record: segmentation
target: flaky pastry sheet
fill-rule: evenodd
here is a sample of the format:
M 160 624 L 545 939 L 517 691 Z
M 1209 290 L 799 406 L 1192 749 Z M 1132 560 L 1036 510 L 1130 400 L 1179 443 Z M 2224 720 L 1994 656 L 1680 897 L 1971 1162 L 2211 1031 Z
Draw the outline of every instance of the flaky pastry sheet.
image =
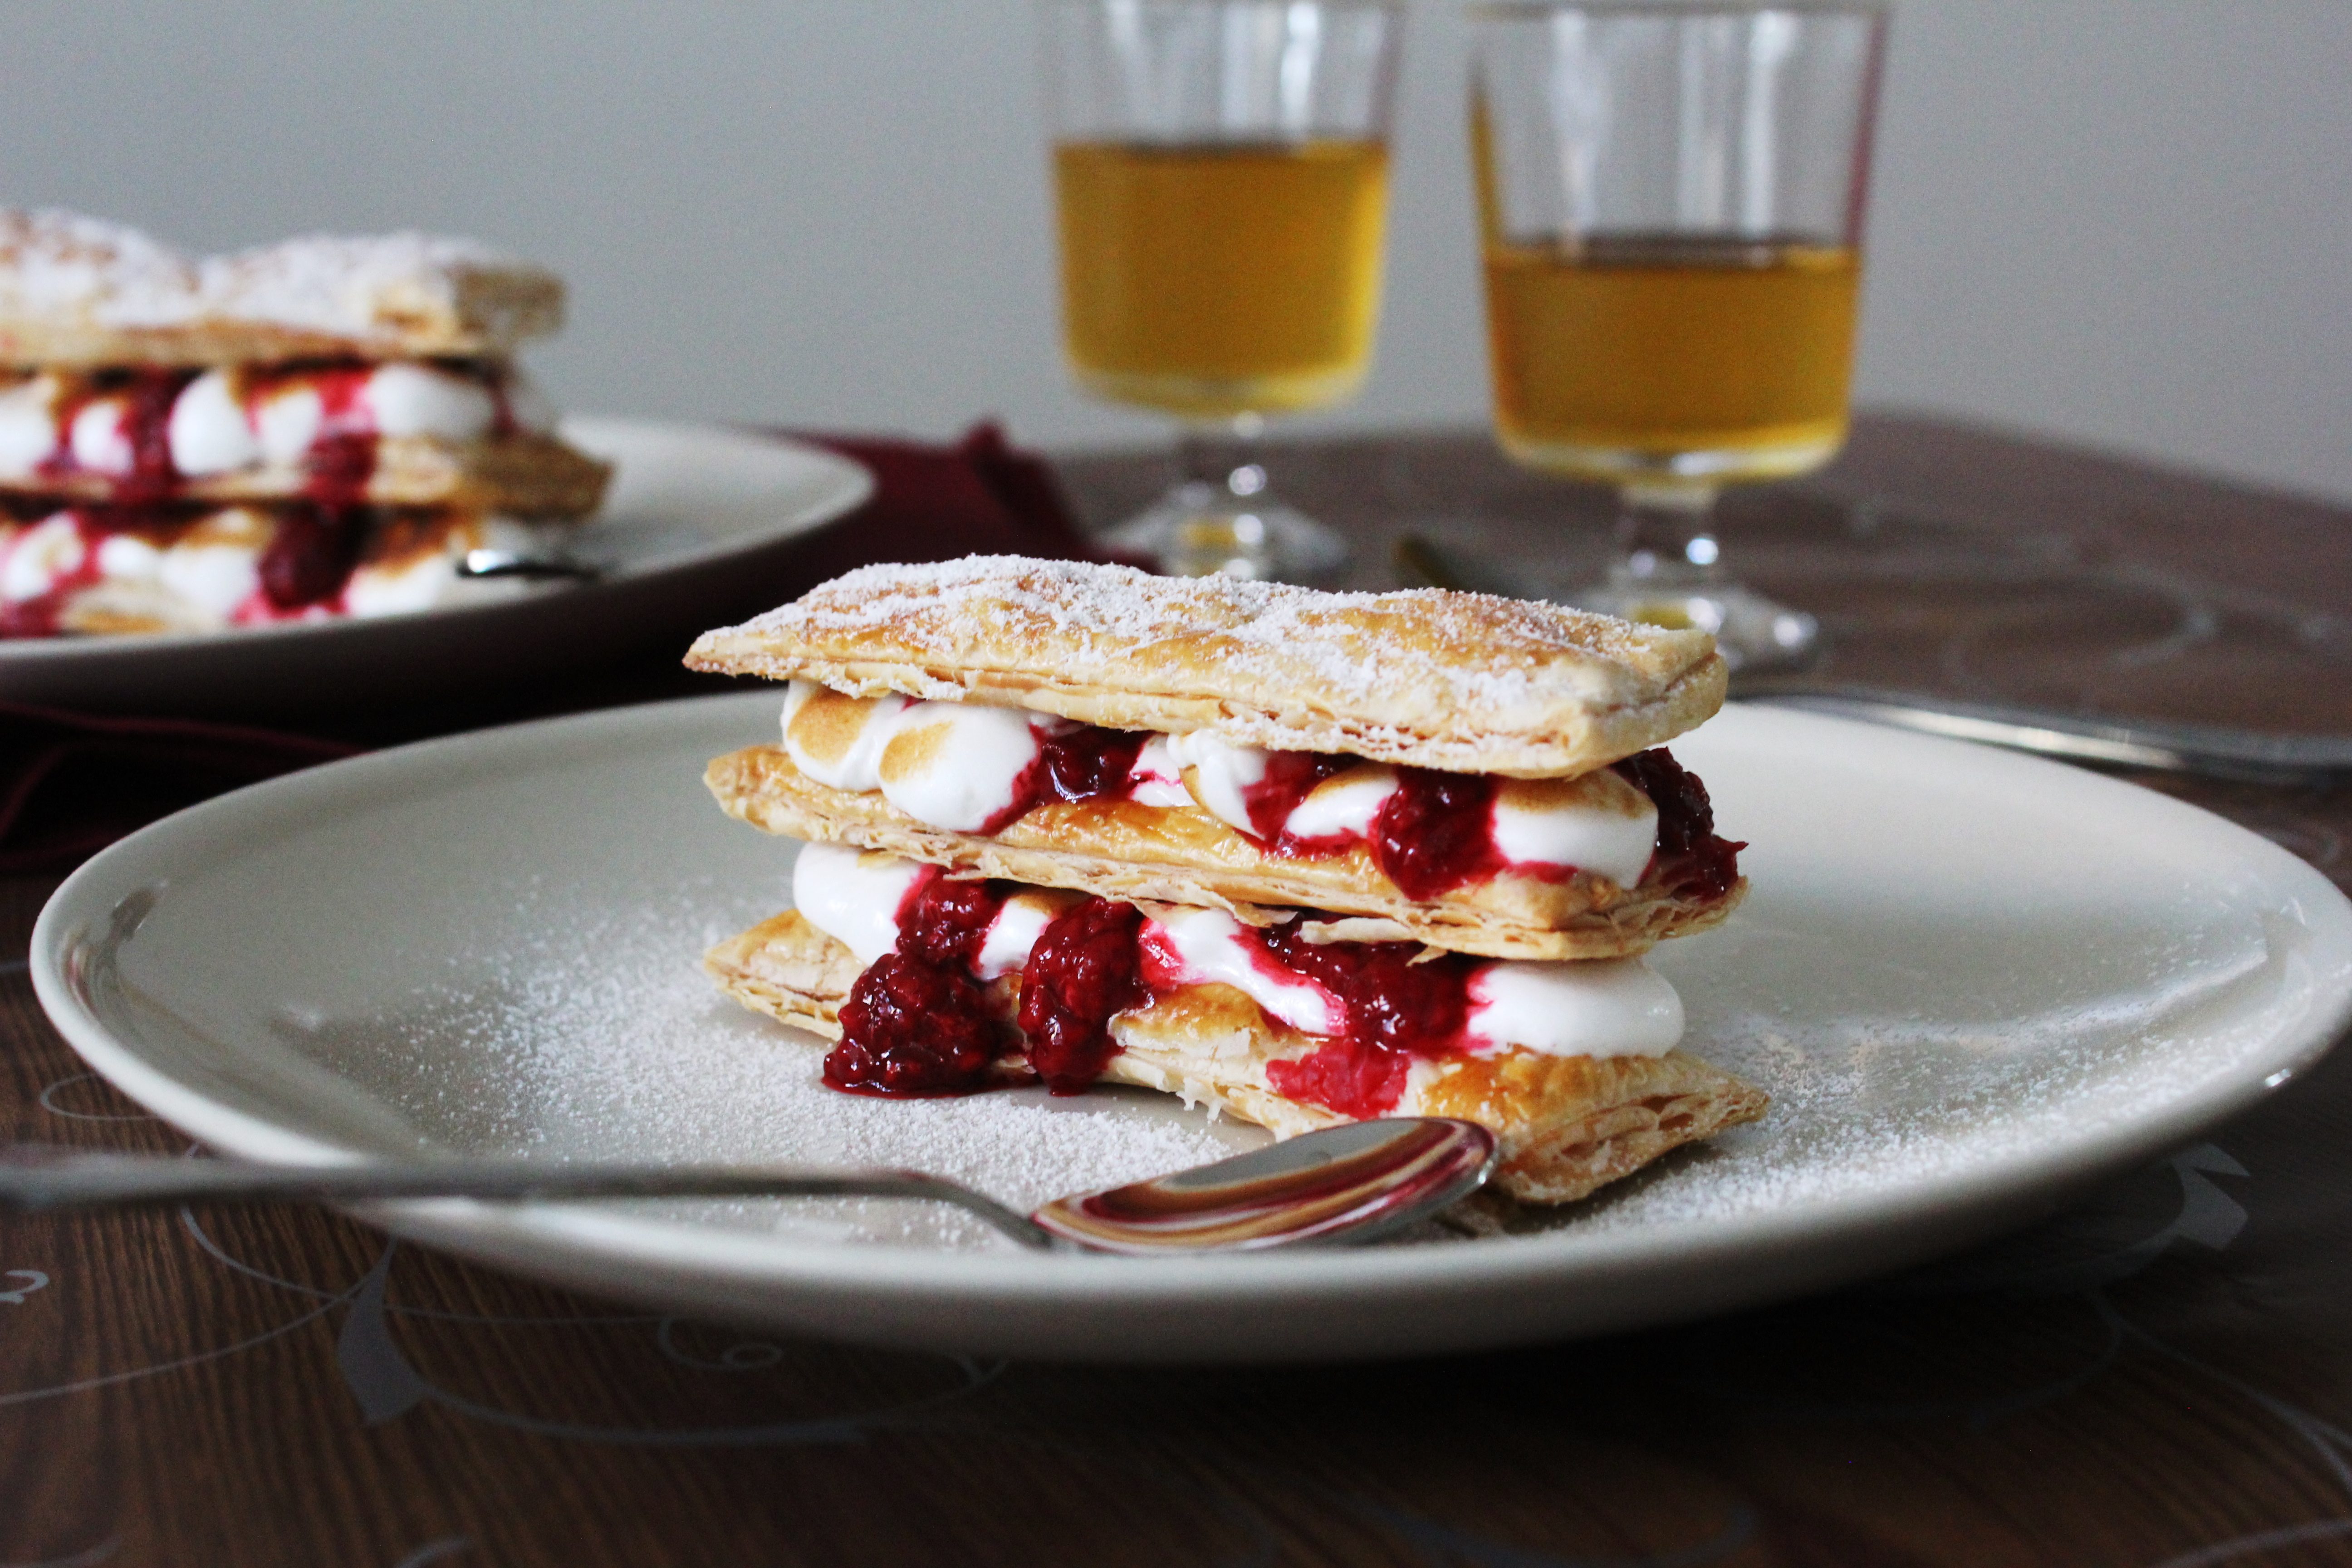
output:
M 370 359 L 502 356 L 562 325 L 564 285 L 554 274 L 466 240 L 409 233 L 354 237 L 311 236 L 226 256 L 193 258 L 126 226 L 58 210 L 0 209 L 0 364 L 17 366 L 210 365 L 352 357 Z
M 1559 1057 L 1507 1049 L 1491 1057 L 1454 1058 L 1420 1065 L 1395 1114 L 1451 1116 L 1476 1121 L 1495 1131 L 1502 1148 L 1496 1181 L 1504 1193 L 1525 1203 L 1557 1204 L 1579 1199 L 1676 1148 L 1761 1116 L 1769 1100 L 1765 1093 L 1677 1049 L 1660 1057 Z M 1348 1120 L 1326 1109 L 1281 1096 L 1267 1083 L 1266 1064 L 1314 1049 L 1318 1042 L 1269 1019 L 1245 994 L 1221 984 L 1184 988 L 1113 1018 L 1110 1031 L 1119 1047 L 1103 1078 L 1213 1104 L 1285 1136 Z M 710 949 L 704 967 L 743 1005 L 830 1039 L 842 1035 L 837 1015 L 859 972 L 850 950 L 789 910 Z M 1009 1016 L 1017 1007 L 1017 989 L 1002 981 L 991 994 Z
M 687 657 L 691 668 L 781 679 L 801 677 L 858 697 L 890 693 L 1024 708 L 1109 727 L 1178 734 L 1206 730 L 1241 745 L 1349 754 L 1400 764 L 1525 777 L 1572 776 L 1670 740 L 1716 713 L 1725 696 L 1727 668 L 1706 634 L 1636 625 L 1551 605 L 1433 589 L 1383 594 L 1339 594 L 1228 577 L 1164 578 L 1124 567 L 1011 557 L 974 557 L 938 565 L 878 565 L 855 571 L 741 626 L 704 633 Z
M 430 437 L 384 437 L 374 441 L 373 464 L 358 500 L 381 507 L 442 508 L 527 519 L 559 520 L 583 517 L 599 505 L 613 468 L 551 437 L 520 433 L 463 443 Z M 300 465 L 259 465 L 226 474 L 176 479 L 169 492 L 175 501 L 228 504 L 304 500 L 313 495 L 310 476 Z M 41 497 L 68 503 L 104 504 L 124 500 L 129 481 L 100 473 L 70 472 L 0 479 L 0 496 Z

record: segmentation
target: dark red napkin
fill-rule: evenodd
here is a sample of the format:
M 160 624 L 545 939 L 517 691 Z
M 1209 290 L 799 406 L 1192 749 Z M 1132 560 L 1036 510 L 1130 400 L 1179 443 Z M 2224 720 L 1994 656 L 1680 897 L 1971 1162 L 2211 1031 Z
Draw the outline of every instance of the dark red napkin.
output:
M 363 751 L 347 717 L 322 717 L 319 733 L 297 733 L 180 719 L 89 716 L 0 702 L 0 874 L 66 869 L 118 837 L 176 809 L 238 786 Z M 1014 553 L 1053 558 L 1100 558 L 1079 531 L 1048 465 L 1011 447 L 994 424 L 982 424 L 952 446 L 871 437 L 809 437 L 867 466 L 877 489 L 867 504 L 761 563 L 755 574 L 761 606 L 783 602 L 855 566 L 883 561 L 938 562 L 973 553 Z M 696 687 L 677 664 L 681 646 L 654 648 L 625 668 L 597 672 L 551 691 L 542 689 L 519 696 L 510 712 L 476 706 L 446 716 L 428 711 L 374 732 L 404 737 L 677 693 Z

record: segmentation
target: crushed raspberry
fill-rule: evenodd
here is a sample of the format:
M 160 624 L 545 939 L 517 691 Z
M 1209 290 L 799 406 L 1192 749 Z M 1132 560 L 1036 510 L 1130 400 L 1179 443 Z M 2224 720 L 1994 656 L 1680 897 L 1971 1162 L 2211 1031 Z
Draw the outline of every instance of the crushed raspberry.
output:
M 1355 1039 L 1337 1039 L 1301 1058 L 1268 1063 L 1267 1081 L 1278 1092 L 1293 1100 L 1322 1105 L 1344 1116 L 1361 1120 L 1382 1116 L 1394 1109 L 1402 1097 L 1411 1063 L 1408 1054 Z
M 1381 869 L 1407 898 L 1428 900 L 1469 881 L 1493 876 L 1505 863 L 1492 836 L 1492 805 L 1499 784 L 1493 777 L 1408 767 L 1399 769 L 1400 787 L 1383 804 L 1371 835 L 1374 857 Z
M 1024 969 L 1019 1020 L 1030 1065 L 1057 1095 L 1081 1093 L 1100 1073 L 1118 1048 L 1108 1032 L 1111 1016 L 1145 1000 L 1149 994 L 1140 976 L 1139 932 L 1143 915 L 1133 906 L 1097 898 L 1073 906 L 1046 925 Z
M 1265 949 L 1286 968 L 1317 983 L 1339 1001 L 1345 1014 L 1344 1036 L 1379 1047 L 1433 1057 L 1454 1050 L 1468 1015 L 1467 982 L 1477 961 L 1454 953 L 1423 959 L 1423 946 L 1413 942 L 1356 942 L 1317 944 L 1303 939 L 1299 919 L 1259 933 Z
M 133 504 L 166 499 L 176 488 L 180 478 L 172 458 L 168 434 L 171 410 L 180 392 L 197 373 L 149 367 L 137 372 L 127 391 L 124 429 L 132 455 L 132 471 L 118 492 L 121 499 Z
M 823 1081 L 835 1089 L 892 1097 L 938 1096 L 968 1093 L 984 1087 L 986 1069 L 1006 1047 L 1002 1029 L 988 1016 L 979 984 L 960 969 L 927 963 L 905 952 L 884 954 L 859 976 L 839 1015 L 845 1038 L 824 1058 Z
M 1004 904 L 1004 889 L 994 883 L 949 879 L 935 869 L 919 884 L 898 911 L 899 933 L 897 950 L 929 964 L 968 969 L 974 965 L 987 931 Z
M 1257 783 L 1243 787 L 1243 802 L 1255 837 L 1271 843 L 1281 837 L 1286 822 L 1302 801 L 1321 783 L 1356 764 L 1360 760 L 1342 755 L 1307 752 L 1276 752 L 1268 754 L 1265 773 Z
M 1135 763 L 1149 737 L 1146 733 L 1085 725 L 1044 737 L 1037 766 L 1039 789 L 1032 804 L 1051 800 L 1076 803 L 1124 795 Z
M 343 587 L 356 564 L 365 529 L 363 516 L 349 510 L 296 506 L 285 509 L 258 566 L 261 587 L 271 604 L 282 611 L 331 600 Z
M 1643 791 L 1658 811 L 1658 838 L 1650 875 L 1677 893 L 1717 899 L 1726 893 L 1738 879 L 1738 853 L 1748 846 L 1744 842 L 1725 840 L 1715 834 L 1711 803 L 1703 782 L 1682 767 L 1664 748 L 1656 748 L 1620 761 L 1614 770 Z

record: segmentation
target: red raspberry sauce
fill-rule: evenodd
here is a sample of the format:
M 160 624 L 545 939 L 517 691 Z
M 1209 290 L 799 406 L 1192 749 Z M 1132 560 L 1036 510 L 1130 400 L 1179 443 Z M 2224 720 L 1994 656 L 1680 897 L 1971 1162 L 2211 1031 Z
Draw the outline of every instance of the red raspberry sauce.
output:
M 1400 788 L 1384 803 L 1374 825 L 1371 844 L 1376 864 L 1408 898 L 1427 900 L 1468 882 L 1491 877 L 1503 868 L 1507 861 L 1492 837 L 1492 808 L 1499 782 L 1488 775 L 1443 773 L 1419 768 L 1399 768 Z
M 971 968 L 988 928 L 1001 909 L 1004 896 L 995 884 L 950 880 L 932 868 L 916 885 L 898 911 L 899 935 L 897 946 L 862 972 L 839 1014 L 845 1037 L 824 1058 L 823 1081 L 836 1089 L 889 1097 L 926 1097 L 968 1093 L 985 1087 L 987 1068 L 1014 1045 L 991 1013 Z
M 1722 897 L 1738 879 L 1738 853 L 1748 846 L 1743 841 L 1727 841 L 1715 834 L 1711 803 L 1703 783 L 1685 770 L 1662 747 L 1618 762 L 1614 769 L 1647 795 L 1659 813 L 1657 847 L 1644 881 L 1655 879 L 1677 894 L 1706 898 Z
M 1243 802 L 1255 837 L 1269 844 L 1284 839 L 1284 825 L 1301 802 L 1324 781 L 1355 764 L 1360 760 L 1335 754 L 1278 752 L 1268 753 L 1266 771 L 1259 782 L 1243 788 Z M 1345 847 L 1343 841 L 1334 839 L 1325 854 Z
M 1143 916 L 1134 906 L 1096 898 L 1076 905 L 1056 917 L 1039 937 L 1024 971 L 1019 1019 L 1029 1062 L 1056 1096 L 1084 1092 L 1118 1050 L 1107 1027 L 1113 1015 L 1148 1000 L 1138 941 Z
M 305 505 L 286 506 L 277 513 L 277 525 L 257 565 L 262 591 L 272 605 L 282 611 L 332 601 L 341 592 L 358 561 L 366 531 L 366 515 L 357 508 Z
M 1479 961 L 1451 953 L 1422 960 L 1422 944 L 1409 942 L 1314 943 L 1302 939 L 1297 919 L 1261 934 L 1264 945 L 1281 965 L 1318 984 L 1339 999 L 1344 1015 L 1343 1032 L 1303 1058 L 1268 1064 L 1268 1080 L 1278 1092 L 1357 1118 L 1377 1117 L 1395 1109 L 1413 1057 L 1439 1058 L 1457 1053 L 1469 1011 L 1468 983 Z

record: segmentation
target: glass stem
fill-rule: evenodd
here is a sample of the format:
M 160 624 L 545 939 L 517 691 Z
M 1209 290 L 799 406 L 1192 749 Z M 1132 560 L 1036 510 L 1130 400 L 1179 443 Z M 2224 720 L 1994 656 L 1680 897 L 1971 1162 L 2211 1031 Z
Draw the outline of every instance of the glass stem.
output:
M 1713 512 L 1716 492 L 1712 486 L 1625 486 L 1620 491 L 1621 508 L 1617 524 L 1619 553 L 1611 569 L 1611 584 L 1619 587 L 1648 586 L 1663 589 L 1689 589 L 1723 581 L 1718 543 L 1714 531 Z
M 1256 446 L 1265 426 L 1261 416 L 1244 413 L 1228 420 L 1187 423 L 1179 440 L 1178 456 L 1182 485 L 1189 490 L 1199 489 L 1202 504 L 1218 506 L 1244 503 L 1266 490 L 1266 470 L 1257 459 Z

